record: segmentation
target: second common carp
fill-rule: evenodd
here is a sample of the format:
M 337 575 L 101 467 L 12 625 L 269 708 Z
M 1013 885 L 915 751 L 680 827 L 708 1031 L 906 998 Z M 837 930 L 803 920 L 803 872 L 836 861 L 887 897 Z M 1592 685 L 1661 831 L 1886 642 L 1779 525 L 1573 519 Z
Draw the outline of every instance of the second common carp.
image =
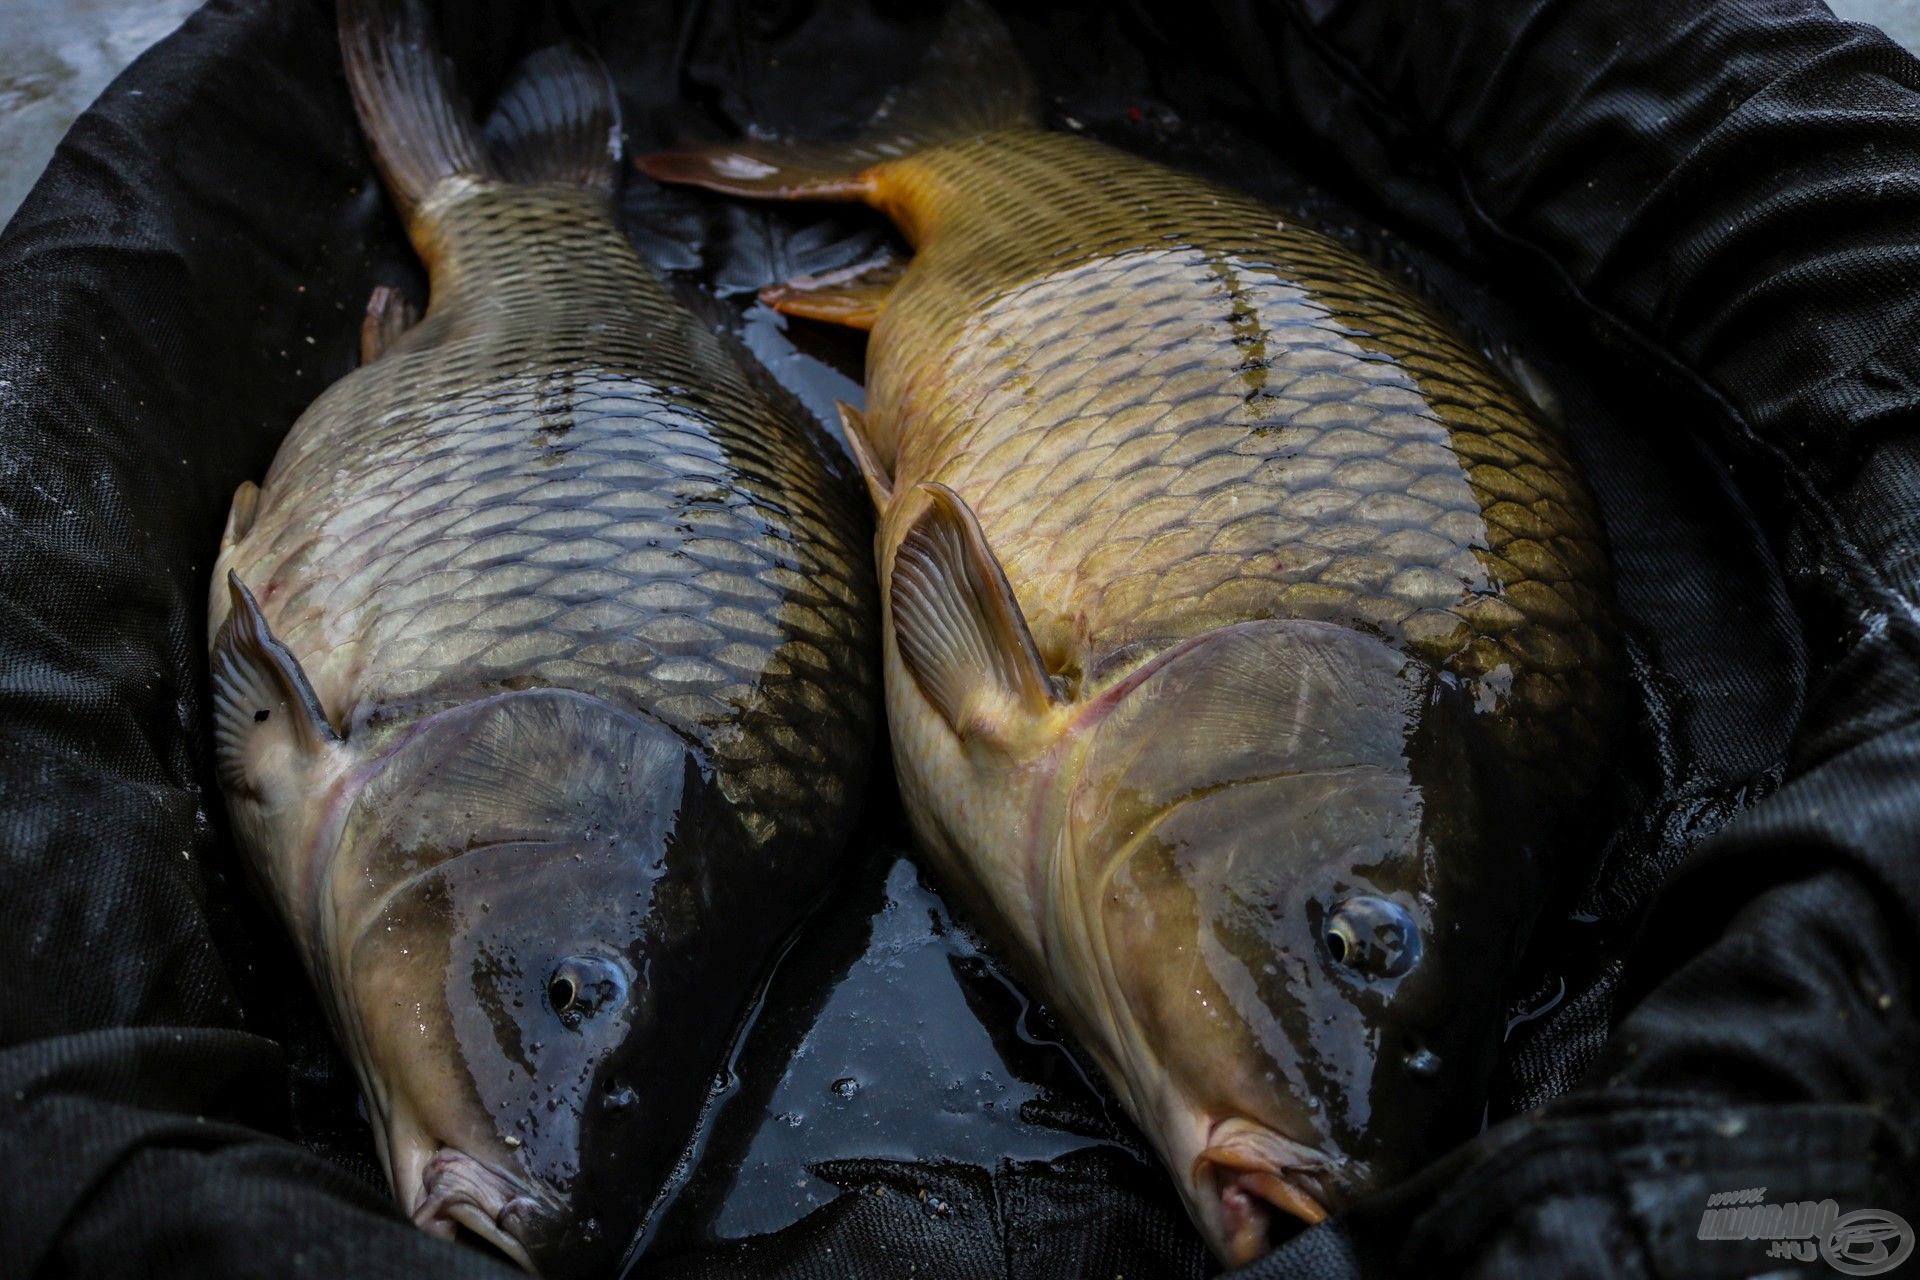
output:
M 378 292 L 365 329 L 366 363 L 327 390 L 294 424 L 262 484 L 241 486 L 220 553 L 211 614 L 217 763 L 237 834 L 294 938 L 358 1076 L 396 1201 L 421 1228 L 449 1238 L 464 1229 L 545 1276 L 612 1275 L 654 1193 L 679 1157 L 764 967 L 833 874 L 856 812 L 877 716 L 876 602 L 856 479 L 830 462 L 830 444 L 649 274 L 613 219 L 619 125 L 612 85 L 596 57 L 570 44 L 535 53 L 510 79 L 483 130 L 458 99 L 418 0 L 342 0 L 339 25 L 351 89 L 376 159 L 430 275 L 431 303 L 416 323 L 391 292 Z
M 863 201 L 888 214 L 914 251 L 910 262 L 773 286 L 763 295 L 781 310 L 869 329 L 867 409 L 844 416 L 879 514 L 886 692 L 897 771 L 916 834 L 946 884 L 1010 945 L 1158 1149 L 1217 1254 L 1238 1263 L 1267 1251 L 1275 1212 L 1314 1222 L 1470 1133 L 1481 1117 L 1508 977 L 1557 858 L 1554 819 L 1585 790 L 1609 720 L 1610 587 L 1594 504 L 1561 440 L 1431 308 L 1363 258 L 1256 199 L 1088 140 L 1038 128 L 1017 58 L 975 4 L 957 7 L 918 82 L 889 101 L 869 135 L 842 147 L 765 140 L 643 159 L 648 174 L 744 196 Z

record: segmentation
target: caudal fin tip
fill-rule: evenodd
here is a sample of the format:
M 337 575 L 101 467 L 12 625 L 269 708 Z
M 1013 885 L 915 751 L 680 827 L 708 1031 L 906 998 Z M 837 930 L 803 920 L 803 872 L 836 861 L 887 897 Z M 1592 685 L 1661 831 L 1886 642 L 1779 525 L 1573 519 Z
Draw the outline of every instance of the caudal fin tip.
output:
M 803 142 L 751 133 L 731 144 L 651 153 L 634 158 L 638 170 L 661 182 L 699 187 L 743 197 L 804 200 L 875 201 L 890 163 L 942 143 L 989 132 L 1032 127 L 1039 122 L 1032 84 L 1005 25 L 991 7 L 977 0 L 963 0 L 952 5 L 917 74 L 891 92 L 861 137 L 835 142 Z
M 633 157 L 633 164 L 640 172 L 659 181 L 672 184 L 684 184 L 692 181 L 703 168 L 697 161 L 702 152 L 664 151 L 640 154 Z
M 772 142 L 757 141 L 706 148 L 650 153 L 636 157 L 634 164 L 644 174 L 665 184 L 692 186 L 736 196 L 776 199 L 842 201 L 859 201 L 868 198 L 872 186 L 863 161 L 813 153 Z
M 356 110 L 386 184 L 405 215 L 410 215 L 435 185 L 451 176 L 487 176 L 489 167 L 466 104 L 443 57 L 434 23 L 422 0 L 339 0 L 337 10 L 338 39 Z
M 647 176 L 668 184 L 705 186 L 725 190 L 745 187 L 757 189 L 781 174 L 780 166 L 756 158 L 737 148 L 721 147 L 655 152 L 637 157 L 635 164 Z

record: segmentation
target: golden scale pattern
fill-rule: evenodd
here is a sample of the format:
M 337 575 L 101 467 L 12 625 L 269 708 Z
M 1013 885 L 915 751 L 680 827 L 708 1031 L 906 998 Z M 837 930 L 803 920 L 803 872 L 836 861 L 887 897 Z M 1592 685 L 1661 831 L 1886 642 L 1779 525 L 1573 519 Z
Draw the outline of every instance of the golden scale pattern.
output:
M 853 491 L 822 453 L 638 262 L 599 197 L 570 188 L 480 188 L 433 210 L 436 296 L 431 312 L 383 357 L 330 388 L 296 424 L 267 477 L 255 523 L 232 557 L 278 636 L 304 665 L 330 715 L 351 734 L 379 734 L 429 711 L 509 688 L 560 687 L 598 695 L 650 712 L 712 752 L 723 789 L 760 840 L 780 824 L 800 838 L 843 818 L 853 800 L 849 770 L 875 714 L 872 575 Z
M 1511 756 L 1547 765 L 1552 782 L 1579 772 L 1605 729 L 1610 604 L 1604 544 L 1590 496 L 1555 434 L 1523 408 L 1501 378 L 1422 303 L 1352 251 L 1248 198 L 1069 135 L 1012 130 L 951 143 L 884 166 L 881 190 L 921 255 L 874 328 L 867 422 L 897 486 L 944 481 L 973 505 L 1050 666 L 1087 690 L 1109 683 L 1167 644 L 1236 621 L 1274 617 L 1310 618 L 1361 627 L 1469 680 Z

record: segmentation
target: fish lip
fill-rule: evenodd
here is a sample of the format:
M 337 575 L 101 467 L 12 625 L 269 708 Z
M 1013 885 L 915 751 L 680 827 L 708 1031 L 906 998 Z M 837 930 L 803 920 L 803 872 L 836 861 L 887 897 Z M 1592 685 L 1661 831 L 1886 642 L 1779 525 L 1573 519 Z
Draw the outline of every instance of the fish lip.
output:
M 533 1275 L 540 1274 L 524 1239 L 550 1212 L 551 1207 L 519 1178 L 456 1149 L 442 1147 L 424 1166 L 411 1217 L 415 1226 L 438 1238 L 453 1239 L 456 1224 L 475 1233 Z
M 1217 1236 L 1215 1247 L 1225 1260 L 1236 1267 L 1253 1261 L 1269 1251 L 1269 1228 L 1273 1211 L 1279 1211 L 1309 1226 L 1324 1220 L 1340 1207 L 1339 1172 L 1342 1160 L 1248 1120 L 1231 1120 L 1213 1125 L 1206 1146 L 1195 1156 L 1188 1174 L 1193 1188 L 1210 1199 L 1207 1224 Z
M 1313 1225 L 1331 1215 L 1336 1198 L 1327 1185 L 1324 1166 L 1292 1165 L 1276 1168 L 1234 1165 L 1204 1155 L 1196 1161 L 1195 1177 L 1211 1171 L 1218 1186 L 1237 1188 L 1257 1196 L 1274 1207 L 1284 1210 L 1308 1225 Z

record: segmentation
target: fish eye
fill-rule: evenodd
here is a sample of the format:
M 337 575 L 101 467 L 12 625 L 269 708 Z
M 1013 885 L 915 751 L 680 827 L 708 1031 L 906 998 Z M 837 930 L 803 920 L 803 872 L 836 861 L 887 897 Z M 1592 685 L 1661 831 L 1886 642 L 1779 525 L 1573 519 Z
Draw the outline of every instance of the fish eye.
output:
M 547 981 L 546 994 L 549 1005 L 564 1024 L 571 1028 L 578 1027 L 582 1021 L 618 1004 L 626 996 L 627 982 L 624 972 L 613 962 L 599 956 L 578 956 L 565 959 L 558 963 Z
M 1409 971 L 1419 960 L 1421 935 L 1410 913 L 1398 903 L 1373 895 L 1358 895 L 1337 903 L 1327 917 L 1323 937 L 1331 961 L 1370 980 L 1398 977 Z

